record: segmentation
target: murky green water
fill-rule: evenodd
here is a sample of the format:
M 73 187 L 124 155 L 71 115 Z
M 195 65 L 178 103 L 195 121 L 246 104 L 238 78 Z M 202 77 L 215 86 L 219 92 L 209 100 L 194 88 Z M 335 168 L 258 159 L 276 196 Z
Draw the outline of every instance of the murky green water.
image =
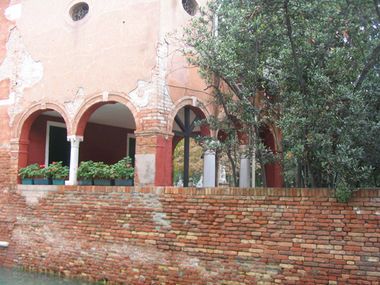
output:
M 88 285 L 94 283 L 89 283 L 82 281 L 66 279 L 61 278 L 48 275 L 39 274 L 35 273 L 31 273 L 18 270 L 12 270 L 4 268 L 0 268 L 0 285 Z

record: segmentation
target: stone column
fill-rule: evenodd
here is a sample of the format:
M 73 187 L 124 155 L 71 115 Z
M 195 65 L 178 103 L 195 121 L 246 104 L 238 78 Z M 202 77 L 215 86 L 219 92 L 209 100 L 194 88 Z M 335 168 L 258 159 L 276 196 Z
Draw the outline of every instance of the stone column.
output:
M 72 135 L 74 136 L 68 136 L 67 139 L 71 143 L 70 160 L 69 180 L 64 183 L 67 185 L 77 185 L 77 174 L 79 158 L 79 146 L 81 141 L 83 141 L 83 137 L 82 136 L 78 136 Z
M 206 150 L 204 153 L 204 159 L 203 178 L 203 187 L 215 187 L 216 166 L 216 160 L 215 151 L 211 150 Z
M 241 157 L 240 162 L 239 184 L 239 187 L 242 188 L 246 188 L 250 187 L 250 161 L 249 157 L 246 152 L 248 148 L 247 149 L 247 145 L 241 145 L 240 148 Z
M 255 151 L 253 151 L 252 154 L 251 171 L 251 187 L 254 188 L 256 187 L 256 158 Z

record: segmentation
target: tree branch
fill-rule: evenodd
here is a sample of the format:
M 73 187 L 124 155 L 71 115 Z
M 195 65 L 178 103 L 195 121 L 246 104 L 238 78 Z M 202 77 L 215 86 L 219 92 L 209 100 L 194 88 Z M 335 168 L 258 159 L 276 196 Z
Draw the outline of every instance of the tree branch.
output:
M 354 87 L 354 91 L 358 90 L 368 74 L 374 66 L 378 63 L 379 63 L 380 57 L 380 43 L 372 52 L 367 61 L 362 71 L 356 82 Z
M 292 27 L 288 8 L 289 0 L 285 0 L 284 2 L 284 6 L 283 7 L 285 12 L 284 17 L 285 15 L 285 21 L 287 32 L 287 36 L 289 40 L 291 47 L 293 60 L 295 65 L 296 72 L 298 79 L 300 87 L 300 90 L 305 96 L 306 92 L 306 86 L 305 82 L 303 78 L 303 72 L 299 63 L 299 62 L 295 45 L 293 37 Z
M 374 1 L 375 9 L 379 20 L 380 22 L 380 10 L 379 6 L 380 4 L 379 0 L 372 0 Z

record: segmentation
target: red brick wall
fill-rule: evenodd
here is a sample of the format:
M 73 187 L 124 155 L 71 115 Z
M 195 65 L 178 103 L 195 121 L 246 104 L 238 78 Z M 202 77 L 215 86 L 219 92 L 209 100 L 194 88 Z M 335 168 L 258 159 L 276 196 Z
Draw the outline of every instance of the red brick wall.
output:
M 10 199 L 12 195 L 9 193 L 10 177 L 11 172 L 10 167 L 11 163 L 10 150 L 6 148 L 0 148 L 0 241 L 6 241 L 10 240 L 11 234 L 11 228 L 14 223 L 14 219 L 8 219 L 8 210 L 14 211 L 10 205 L 14 205 L 14 201 L 17 200 Z M 0 266 L 5 263 L 5 258 L 8 254 L 8 251 L 0 249 Z
M 10 163 L 10 153 L 9 149 L 4 149 L 0 148 L 0 191 L 4 188 L 6 190 L 10 182 L 9 177 L 10 179 L 10 171 L 9 167 Z M 1 204 L 0 202 L 0 206 L 1 208 Z
M 58 272 L 67 275 L 97 280 L 105 278 L 116 283 L 135 284 L 380 284 L 380 190 L 368 190 L 359 192 L 349 204 L 336 203 L 327 190 L 271 189 L 242 190 L 236 189 L 208 189 L 202 190 L 166 188 L 60 187 L 60 191 L 51 193 L 34 205 L 27 205 L 24 198 L 17 194 L 8 194 L 8 201 L 0 207 L 0 214 L 6 212 L 10 236 L 10 246 L 3 261 L 35 270 Z M 2 216 L 0 222 L 0 228 L 6 224 Z

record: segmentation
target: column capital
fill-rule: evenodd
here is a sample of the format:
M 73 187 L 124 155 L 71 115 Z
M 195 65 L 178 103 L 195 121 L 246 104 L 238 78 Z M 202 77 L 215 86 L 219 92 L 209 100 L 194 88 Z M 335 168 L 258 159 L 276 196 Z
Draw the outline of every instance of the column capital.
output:
M 216 153 L 215 149 L 204 149 L 203 152 L 204 155 L 215 155 Z
M 72 143 L 79 143 L 83 141 L 83 136 L 70 135 L 72 136 L 67 136 L 67 141 L 71 142 Z
M 248 145 L 244 144 L 240 144 L 242 145 L 239 145 L 239 149 L 241 152 L 245 152 L 246 151 L 249 149 Z

